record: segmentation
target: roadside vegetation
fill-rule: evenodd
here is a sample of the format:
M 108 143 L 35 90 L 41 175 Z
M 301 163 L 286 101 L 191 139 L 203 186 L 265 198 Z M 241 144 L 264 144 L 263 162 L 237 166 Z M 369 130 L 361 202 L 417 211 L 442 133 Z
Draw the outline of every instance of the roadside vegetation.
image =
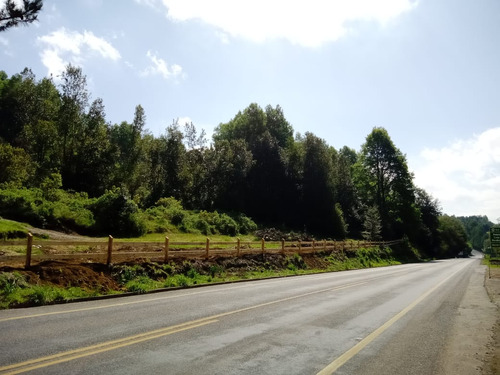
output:
M 156 289 L 185 287 L 222 282 L 268 278 L 347 270 L 401 264 L 393 255 L 392 249 L 366 248 L 350 253 L 331 252 L 322 254 L 296 254 L 285 256 L 281 254 L 244 256 L 240 258 L 222 258 L 203 261 L 197 260 L 163 263 L 150 262 L 138 264 L 116 264 L 108 268 L 103 266 L 79 265 L 63 264 L 55 262 L 44 262 L 28 270 L 12 269 L 0 273 L 0 308 L 6 308 L 41 305 L 112 294 L 123 293 L 145 293 Z M 73 277 L 78 274 L 78 281 Z

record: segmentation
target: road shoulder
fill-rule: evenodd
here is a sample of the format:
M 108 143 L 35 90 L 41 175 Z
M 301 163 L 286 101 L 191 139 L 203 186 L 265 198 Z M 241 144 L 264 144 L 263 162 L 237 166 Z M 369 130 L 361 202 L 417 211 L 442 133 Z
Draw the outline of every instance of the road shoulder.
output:
M 451 338 L 444 351 L 442 373 L 453 375 L 486 375 L 495 374 L 493 361 L 498 361 L 498 306 L 490 297 L 494 287 L 499 288 L 500 283 L 493 283 L 488 279 L 487 268 L 478 262 L 471 276 L 469 285 L 460 304 L 454 323 Z M 498 297 L 499 289 L 495 292 Z

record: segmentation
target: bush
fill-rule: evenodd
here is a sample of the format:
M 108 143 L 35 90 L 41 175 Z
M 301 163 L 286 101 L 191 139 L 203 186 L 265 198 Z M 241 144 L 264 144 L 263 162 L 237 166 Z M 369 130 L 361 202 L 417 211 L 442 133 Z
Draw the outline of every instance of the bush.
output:
M 140 236 L 146 233 L 146 223 L 137 206 L 133 201 L 124 197 L 117 188 L 113 190 L 108 191 L 98 199 L 92 206 L 92 210 L 94 214 L 95 222 L 95 229 L 98 234 L 111 234 L 115 236 L 130 237 Z
M 47 200 L 40 189 L 4 189 L 0 191 L 0 215 L 15 220 L 27 222 L 34 226 L 45 227 L 61 230 L 66 230 L 70 229 L 79 232 L 87 232 L 94 224 L 94 218 L 92 212 L 88 209 L 93 200 L 88 198 L 87 194 L 83 193 L 72 193 L 62 190 L 58 190 L 51 195 L 52 198 L 57 197 L 57 200 Z
M 229 235 L 232 236 L 236 236 L 238 233 L 238 225 L 235 220 L 226 214 L 221 214 L 215 224 L 216 226 L 216 230 L 221 234 Z
M 248 234 L 252 233 L 257 230 L 257 224 L 250 218 L 243 214 L 238 214 L 235 219 L 238 225 L 239 229 L 239 233 L 244 234 Z

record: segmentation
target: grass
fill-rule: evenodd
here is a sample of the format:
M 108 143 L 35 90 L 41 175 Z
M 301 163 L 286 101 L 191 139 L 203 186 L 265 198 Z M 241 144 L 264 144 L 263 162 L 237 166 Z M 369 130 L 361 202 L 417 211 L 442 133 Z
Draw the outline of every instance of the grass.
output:
M 492 257 L 491 255 L 485 255 L 482 261 L 482 264 L 487 265 L 493 268 L 500 267 L 500 256 L 496 256 Z
M 99 294 L 97 291 L 89 291 L 78 287 L 62 288 L 54 286 L 42 285 L 35 285 L 29 284 L 24 276 L 18 272 L 5 272 L 0 274 L 0 309 L 5 309 L 13 306 L 32 305 L 44 305 L 60 301 L 69 301 L 84 297 L 95 296 Z
M 28 225 L 23 223 L 18 222 L 4 219 L 0 217 L 0 239 L 7 240 L 9 239 L 26 238 L 28 231 Z

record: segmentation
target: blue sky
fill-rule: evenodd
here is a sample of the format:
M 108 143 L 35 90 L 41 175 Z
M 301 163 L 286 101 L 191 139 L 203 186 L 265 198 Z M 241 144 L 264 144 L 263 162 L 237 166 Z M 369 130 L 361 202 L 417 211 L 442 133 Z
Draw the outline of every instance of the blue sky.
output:
M 210 136 L 215 126 L 230 119 L 254 101 L 263 107 L 280 105 L 296 132 L 312 132 L 337 149 L 345 145 L 358 150 L 375 125 L 386 128 L 397 147 L 406 155 L 417 184 L 439 200 L 444 212 L 451 215 L 486 215 L 495 223 L 500 216 L 500 13 L 498 0 L 308 0 L 239 0 L 46 0 L 37 24 L 8 30 L 0 34 L 0 69 L 12 75 L 29 66 L 38 78 L 52 74 L 55 82 L 67 63 L 82 66 L 93 98 L 103 98 L 109 122 L 132 121 L 135 106 L 140 103 L 146 111 L 148 130 L 159 136 L 173 120 L 191 121 Z

